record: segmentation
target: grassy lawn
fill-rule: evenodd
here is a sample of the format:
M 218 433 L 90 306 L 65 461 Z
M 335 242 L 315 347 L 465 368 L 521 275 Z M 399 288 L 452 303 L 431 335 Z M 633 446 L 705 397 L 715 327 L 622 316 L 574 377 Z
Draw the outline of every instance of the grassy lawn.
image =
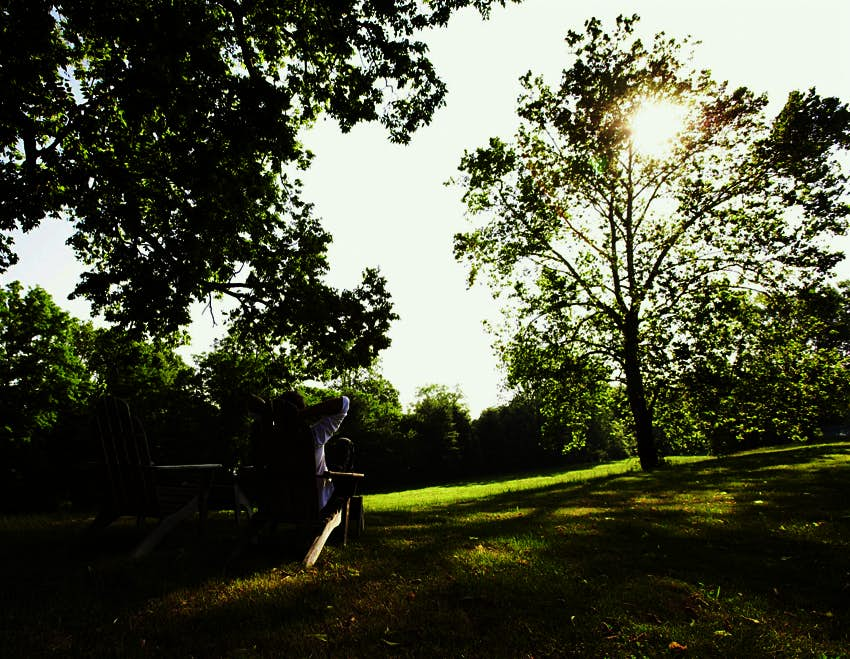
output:
M 366 535 L 346 547 L 327 547 L 315 568 L 305 571 L 282 546 L 257 548 L 232 560 L 237 534 L 232 518 L 217 514 L 202 538 L 189 523 L 171 535 L 152 555 L 138 562 L 125 558 L 138 536 L 131 520 L 108 529 L 99 547 L 87 549 L 80 541 L 85 515 L 0 518 L 0 657 L 76 656 L 260 657 L 347 656 L 489 657 L 564 656 L 611 657 L 850 657 L 850 441 L 766 450 L 716 459 L 677 461 L 653 474 L 641 474 L 632 460 L 591 469 L 366 497 Z

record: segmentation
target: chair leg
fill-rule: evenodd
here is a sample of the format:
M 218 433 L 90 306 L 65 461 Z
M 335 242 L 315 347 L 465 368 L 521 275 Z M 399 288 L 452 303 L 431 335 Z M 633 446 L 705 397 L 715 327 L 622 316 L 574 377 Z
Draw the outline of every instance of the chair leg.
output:
M 334 542 L 338 542 L 344 547 L 349 539 L 356 539 L 360 537 L 364 529 L 363 522 L 363 517 L 362 496 L 358 495 L 354 495 L 340 499 L 340 503 L 343 514 L 343 520 L 340 528 L 333 537 Z
M 349 537 L 356 539 L 360 537 L 364 530 L 363 497 L 358 495 L 351 497 L 349 505 L 349 513 L 350 521 L 348 529 Z
M 342 527 L 343 525 L 342 534 L 342 546 L 346 546 L 348 538 L 349 531 L 350 509 L 350 497 L 346 497 L 343 502 L 342 507 L 343 520 Z
M 83 539 L 85 543 L 93 542 L 99 534 L 120 516 L 111 509 L 106 508 L 100 511 L 90 525 L 85 529 Z
M 236 525 L 238 526 L 240 521 L 240 510 L 244 509 L 249 520 L 251 520 L 253 513 L 253 508 L 250 501 L 244 492 L 235 481 L 234 483 L 234 512 Z
M 328 538 L 333 530 L 340 525 L 342 518 L 342 509 L 335 512 L 326 522 L 322 531 L 316 538 L 310 547 L 304 559 L 304 563 L 307 568 L 312 567 L 315 563 L 326 543 Z
M 141 558 L 152 550 L 175 526 L 188 517 L 200 511 L 200 504 L 199 497 L 195 496 L 179 510 L 164 518 L 142 542 L 137 546 L 132 555 L 133 558 Z

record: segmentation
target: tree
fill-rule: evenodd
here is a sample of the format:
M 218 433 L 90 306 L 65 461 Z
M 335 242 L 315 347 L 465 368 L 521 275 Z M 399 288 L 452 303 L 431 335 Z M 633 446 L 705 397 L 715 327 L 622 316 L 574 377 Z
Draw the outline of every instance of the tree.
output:
M 494 0 L 438 0 L 424 4 L 397 0 L 349 0 L 338 2 L 282 3 L 271 0 L 127 0 L 119 5 L 105 0 L 3 0 L 0 9 L 0 232 L 0 272 L 16 260 L 9 231 L 29 231 L 47 217 L 63 218 L 76 228 L 70 242 L 86 269 L 74 293 L 91 300 L 95 312 L 130 329 L 168 335 L 188 323 L 191 301 L 212 302 L 225 296 L 238 302 L 229 319 L 244 331 L 324 358 L 336 358 L 365 365 L 390 342 L 385 335 L 393 316 L 384 280 L 374 269 L 366 270 L 361 285 L 348 292 L 325 285 L 327 235 L 302 197 L 298 171 L 308 166 L 311 155 L 300 142 L 301 132 L 325 112 L 347 130 L 361 121 L 381 121 L 394 141 L 403 142 L 444 102 L 445 88 L 427 57 L 427 47 L 415 37 L 422 30 L 444 25 L 454 10 L 471 4 L 485 14 Z
M 223 449 L 210 431 L 210 406 L 203 398 L 199 378 L 195 369 L 184 361 L 176 351 L 185 341 L 185 336 L 179 334 L 142 341 L 118 327 L 92 329 L 80 353 L 96 383 L 99 394 L 107 393 L 127 400 L 136 415 L 142 420 L 157 460 L 161 462 L 180 463 L 199 460 L 220 461 Z
M 95 385 L 80 355 L 79 347 L 86 328 L 56 305 L 48 293 L 37 286 L 24 293 L 20 282 L 13 282 L 0 291 L 0 465 L 0 498 L 9 506 L 40 504 L 55 493 L 57 475 L 63 473 L 56 466 L 65 465 L 73 453 L 70 444 Z
M 0 398 L 0 438 L 3 442 L 26 443 L 50 433 L 64 412 L 84 407 L 93 386 L 88 370 L 79 355 L 78 344 L 83 325 L 58 307 L 47 292 L 36 286 L 25 293 L 20 282 L 13 282 L 4 289 L 0 289 Z
M 464 450 L 470 441 L 471 431 L 471 418 L 461 392 L 452 390 L 443 385 L 433 384 L 418 388 L 412 411 L 406 415 L 402 425 L 407 429 L 413 442 L 412 454 L 408 459 L 408 468 L 421 470 L 420 480 L 427 479 L 431 482 L 457 477 L 460 472 Z M 412 480 L 416 480 L 418 476 L 412 475 Z
M 599 460 L 625 457 L 627 440 L 620 423 L 622 400 L 620 388 L 611 385 L 611 368 L 601 359 L 588 356 L 577 351 L 569 339 L 572 328 L 554 322 L 544 328 L 524 323 L 508 335 L 505 341 L 496 344 L 505 372 L 507 386 L 522 393 L 523 397 L 536 406 L 540 417 L 540 445 L 552 455 L 566 454 L 574 458 Z
M 651 470 L 659 461 L 654 436 L 651 385 L 665 386 L 658 374 L 668 359 L 672 339 L 684 329 L 681 311 L 704 287 L 766 290 L 808 284 L 824 276 L 838 260 L 825 239 L 846 229 L 846 182 L 836 152 L 850 145 L 850 114 L 845 104 L 816 94 L 793 92 L 773 121 L 766 117 L 767 98 L 713 81 L 709 71 L 694 71 L 683 56 L 683 44 L 659 34 L 648 47 L 633 34 L 638 17 L 618 18 L 612 34 L 604 32 L 597 18 L 587 21 L 584 33 L 569 32 L 566 40 L 575 57 L 556 90 L 527 73 L 518 111 L 522 123 L 512 144 L 493 137 L 488 146 L 463 155 L 460 167 L 464 197 L 470 216 L 484 218 L 475 230 L 455 236 L 455 257 L 470 264 L 470 281 L 481 271 L 489 273 L 495 290 L 508 290 L 516 314 L 541 337 L 552 332 L 576 359 L 604 360 L 624 382 L 641 466 Z M 661 152 L 642 149 L 637 117 L 667 111 L 663 125 L 680 127 Z
M 214 408 L 211 415 L 215 420 L 210 433 L 215 439 L 215 444 L 229 446 L 231 455 L 220 459 L 253 465 L 254 458 L 251 454 L 251 435 L 255 419 L 249 404 L 249 397 L 254 394 L 268 401 L 296 386 L 299 374 L 282 358 L 277 350 L 265 349 L 239 340 L 231 333 L 215 343 L 212 350 L 197 357 L 198 371 L 205 400 Z
M 354 469 L 368 474 L 370 491 L 407 485 L 405 473 L 409 465 L 405 441 L 400 429 L 400 422 L 402 418 L 402 407 L 398 390 L 380 372 L 378 368 L 352 370 L 330 384 L 331 388 L 348 396 L 350 400 L 349 411 L 340 433 L 353 441 L 355 456 Z M 333 442 L 329 448 L 329 457 L 333 457 Z
M 846 422 L 850 408 L 850 371 L 847 360 L 850 348 L 847 320 L 850 309 L 850 285 L 846 281 L 837 288 L 830 286 L 768 296 L 744 291 L 709 294 L 694 309 L 693 333 L 675 339 L 668 371 L 670 384 L 656 402 L 662 427 L 674 427 L 677 440 L 698 449 L 710 448 L 715 452 L 816 437 L 824 426 Z
M 469 473 L 475 475 L 505 473 L 515 473 L 519 470 L 537 468 L 551 468 L 557 462 L 562 450 L 551 451 L 544 448 L 542 440 L 541 418 L 538 402 L 527 396 L 517 395 L 508 404 L 483 410 L 478 418 L 473 421 L 470 446 L 465 458 Z

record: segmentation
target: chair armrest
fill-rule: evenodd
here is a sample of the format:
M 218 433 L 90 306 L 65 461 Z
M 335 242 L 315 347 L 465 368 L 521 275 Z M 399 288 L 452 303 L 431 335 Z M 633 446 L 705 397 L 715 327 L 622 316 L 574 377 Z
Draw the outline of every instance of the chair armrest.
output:
M 204 463 L 206 464 L 164 465 L 150 465 L 148 468 L 156 480 L 158 485 L 185 485 L 193 483 L 202 490 L 207 490 L 215 479 L 217 474 L 223 473 L 224 467 L 220 464 Z
M 341 479 L 360 479 L 365 478 L 365 474 L 361 473 L 353 472 L 325 471 L 320 477 L 334 479 L 334 478 Z
M 222 464 L 205 463 L 203 464 L 166 465 L 151 465 L 151 469 L 157 471 L 171 472 L 176 471 L 212 471 L 224 468 Z

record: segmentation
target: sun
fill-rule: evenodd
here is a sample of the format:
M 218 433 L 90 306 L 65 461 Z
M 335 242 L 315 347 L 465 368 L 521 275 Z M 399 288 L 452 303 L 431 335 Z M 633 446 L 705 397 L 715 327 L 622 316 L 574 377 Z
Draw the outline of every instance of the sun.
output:
M 675 142 L 676 137 L 684 127 L 686 108 L 682 105 L 669 100 L 647 100 L 640 104 L 629 122 L 629 127 L 633 149 L 644 156 L 655 158 L 660 158 L 668 154 Z

